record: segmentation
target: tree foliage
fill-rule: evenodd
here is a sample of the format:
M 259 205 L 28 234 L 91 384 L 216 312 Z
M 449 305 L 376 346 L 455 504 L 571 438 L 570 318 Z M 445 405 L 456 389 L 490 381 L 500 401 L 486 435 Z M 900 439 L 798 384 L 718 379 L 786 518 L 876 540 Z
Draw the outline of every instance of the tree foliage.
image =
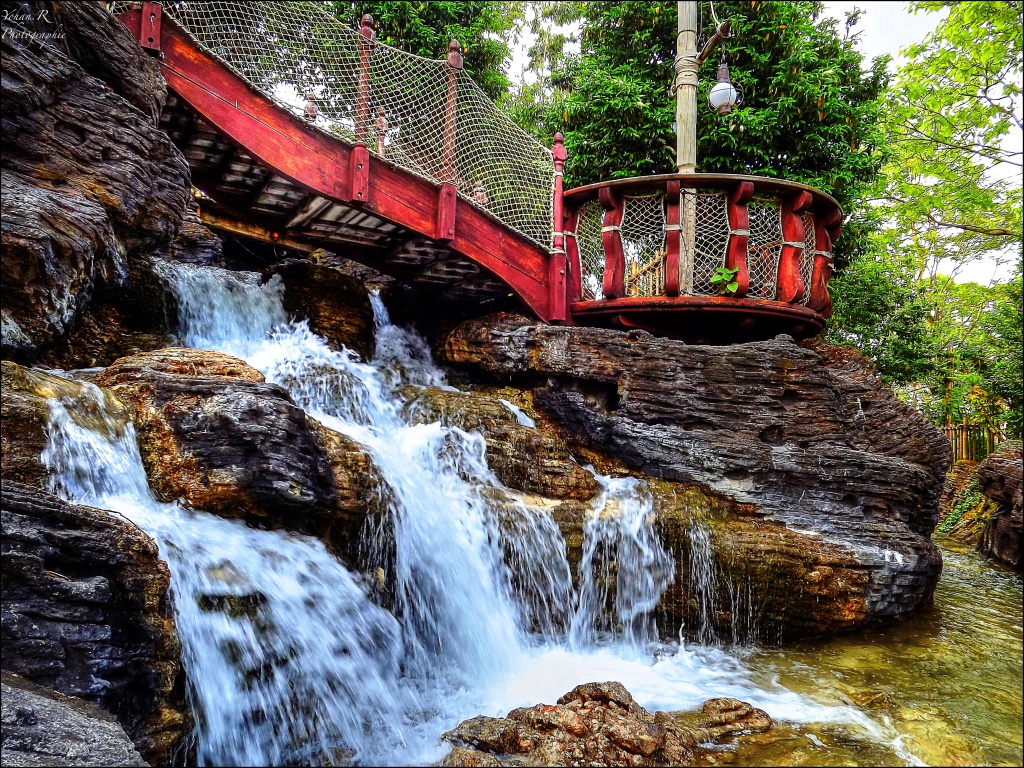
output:
M 852 342 L 870 354 L 881 372 L 892 382 L 906 386 L 916 404 L 938 423 L 1005 423 L 1019 436 L 1021 429 L 1021 312 L 1020 308 L 1022 127 L 1020 110 L 1022 34 L 1022 2 L 964 3 L 919 2 L 911 5 L 916 12 L 948 12 L 924 41 L 905 50 L 909 61 L 898 71 L 886 101 L 885 119 L 888 153 L 868 215 L 879 223 L 864 249 L 831 284 L 837 307 L 829 332 L 832 340 Z M 1016 277 L 1009 283 L 989 287 L 955 281 L 965 265 L 981 258 L 1016 262 Z
M 1022 40 L 1021 18 L 1024 2 L 916 2 L 911 7 L 916 11 L 949 13 L 922 42 L 907 49 L 908 63 L 899 70 L 887 101 L 886 122 L 890 150 L 878 196 L 889 222 L 886 232 L 890 247 L 913 253 L 920 278 L 942 271 L 955 274 L 965 263 L 985 257 L 1016 258 L 1022 237 L 1021 216 L 1022 119 L 1020 115 Z
M 731 18 L 733 34 L 726 42 L 726 56 L 733 79 L 746 89 L 745 105 L 724 118 L 708 108 L 706 96 L 715 79 L 718 57 L 710 57 L 701 70 L 698 132 L 698 170 L 708 172 L 751 173 L 803 181 L 834 195 L 849 213 L 881 165 L 878 97 L 886 85 L 885 60 L 876 61 L 865 73 L 852 37 L 842 37 L 834 21 L 820 18 L 821 2 L 755 2 L 715 2 L 718 18 Z M 543 22 L 567 22 L 575 12 L 581 23 L 579 56 L 564 56 L 564 46 L 550 34 L 540 38 L 532 59 L 536 69 L 550 66 L 549 93 L 522 99 L 517 113 L 524 123 L 539 121 L 541 136 L 562 131 L 570 155 L 565 170 L 570 186 L 624 176 L 671 172 L 675 169 L 675 104 L 669 89 L 673 78 L 677 19 L 675 2 L 580 2 L 549 4 L 537 14 Z M 706 14 L 700 29 L 705 38 L 714 32 L 715 22 Z
M 498 99 L 506 93 L 510 85 L 505 69 L 511 54 L 509 45 L 515 30 L 522 21 L 522 3 L 508 2 L 454 1 L 430 2 L 384 1 L 370 2 L 353 0 L 333 3 L 335 16 L 347 23 L 358 25 L 360 17 L 368 12 L 373 17 L 379 40 L 420 56 L 437 60 L 447 56 L 450 41 L 456 40 L 462 44 L 466 70 L 492 99 Z

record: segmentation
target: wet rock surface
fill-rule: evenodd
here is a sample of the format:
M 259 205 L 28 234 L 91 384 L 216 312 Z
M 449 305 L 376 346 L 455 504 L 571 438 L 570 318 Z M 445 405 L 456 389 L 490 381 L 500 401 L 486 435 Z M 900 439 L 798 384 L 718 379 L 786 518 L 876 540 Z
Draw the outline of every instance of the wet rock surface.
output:
M 108 366 L 121 357 L 151 351 L 173 345 L 177 321 L 177 303 L 165 280 L 154 268 L 155 260 L 149 257 L 135 257 L 129 261 L 129 283 L 121 289 L 100 291 L 79 314 L 74 327 L 68 335 L 41 356 L 37 364 L 45 367 L 69 370 Z
M 504 718 L 476 717 L 466 721 L 441 737 L 456 746 L 441 764 L 449 766 L 577 766 L 594 765 L 617 766 L 673 766 L 694 764 L 702 750 L 699 745 L 712 742 L 731 734 L 764 732 L 772 727 L 772 722 L 766 713 L 734 699 L 713 699 L 706 702 L 701 711 L 694 713 L 649 712 L 635 702 L 627 690 L 618 682 L 581 684 L 559 699 L 556 705 L 540 704 L 513 710 Z
M 41 688 L 18 676 L 4 672 L 0 682 L 0 722 L 2 729 L 0 740 L 0 759 L 5 766 L 147 766 L 115 717 L 87 701 Z
M 998 506 L 986 523 L 978 545 L 977 551 L 1020 572 L 1024 566 L 1022 551 L 1022 476 L 1024 472 L 1021 442 L 1006 443 L 987 458 L 978 471 L 979 486 L 982 494 L 995 502 Z
M 47 688 L 92 702 L 113 713 L 149 762 L 167 762 L 190 724 L 185 705 L 179 641 L 176 636 L 168 592 L 170 578 L 166 564 L 159 559 L 156 543 L 137 527 L 111 512 L 68 503 L 37 488 L 4 480 L 0 497 L 2 521 L 2 668 Z M 7 751 L 7 691 L 5 687 L 4 744 Z
M 443 357 L 486 383 L 510 382 L 531 389 L 535 406 L 563 431 L 574 450 L 588 449 L 610 457 L 636 473 L 725 495 L 749 521 L 747 534 L 732 537 L 764 561 L 784 564 L 810 539 L 814 554 L 801 558 L 801 569 L 830 585 L 836 602 L 831 612 L 842 620 L 783 628 L 783 637 L 842 630 L 864 622 L 897 616 L 930 600 L 942 564 L 937 550 L 927 538 L 936 523 L 938 497 L 951 454 L 941 433 L 896 399 L 874 374 L 866 360 L 851 350 L 795 344 L 789 338 L 725 347 L 692 346 L 638 332 L 540 326 L 518 315 L 500 315 L 460 325 L 443 343 Z M 807 615 L 827 597 L 811 588 L 802 590 Z M 686 582 L 684 569 L 676 583 Z
M 551 498 L 584 500 L 592 498 L 598 492 L 598 485 L 593 476 L 572 459 L 565 439 L 554 430 L 541 426 L 523 426 L 510 408 L 499 399 L 476 393 L 450 391 L 438 388 L 421 388 L 407 387 L 402 393 L 411 400 L 408 410 L 414 420 L 428 422 L 439 420 L 450 426 L 481 433 L 486 443 L 488 464 L 502 483 L 510 488 Z
M 0 385 L 0 404 L 2 411 L 0 422 L 0 473 L 3 479 L 44 487 L 49 483 L 49 471 L 44 465 L 41 454 L 46 446 L 49 411 L 48 399 L 53 399 L 79 403 L 71 417 L 85 427 L 101 430 L 107 429 L 92 397 L 83 397 L 90 388 L 93 394 L 97 394 L 87 382 L 34 368 L 26 368 L 9 361 L 3 361 Z M 98 395 L 113 418 L 123 426 L 129 417 L 120 402 L 110 394 L 100 392 Z
M 329 462 L 312 437 L 304 414 L 282 387 L 265 383 L 263 375 L 242 361 L 221 353 L 180 348 L 168 348 L 119 360 L 96 377 L 96 383 L 113 391 L 131 411 L 145 468 L 154 492 L 165 501 L 182 498 L 190 505 L 226 517 L 300 530 L 309 528 L 318 509 L 333 507 L 335 496 Z
M 366 287 L 362 281 L 331 267 L 304 260 L 287 260 L 268 268 L 262 275 L 265 281 L 277 274 L 285 285 L 284 307 L 290 313 L 308 321 L 311 330 L 326 339 L 335 349 L 343 346 L 355 351 L 365 360 L 371 359 L 374 348 L 374 317 Z
M 55 35 L 53 46 L 29 35 L 5 34 L 2 43 L 3 91 L 2 222 L 2 342 L 5 355 L 30 360 L 72 330 L 79 312 L 88 304 L 97 289 L 123 287 L 129 280 L 129 258 L 170 241 L 178 228 L 189 191 L 189 172 L 184 158 L 155 123 L 166 93 L 157 63 L 143 55 L 125 27 L 95 4 L 62 4 L 39 2 L 23 4 L 37 31 Z

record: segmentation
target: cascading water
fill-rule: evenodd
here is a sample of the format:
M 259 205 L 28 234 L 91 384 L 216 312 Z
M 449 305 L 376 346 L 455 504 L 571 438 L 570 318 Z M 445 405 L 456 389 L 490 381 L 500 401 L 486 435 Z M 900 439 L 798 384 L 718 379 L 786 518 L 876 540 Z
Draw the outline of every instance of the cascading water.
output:
M 183 638 L 184 662 L 193 684 L 190 693 L 197 720 L 197 758 L 201 764 L 234 764 L 331 763 L 354 750 L 370 762 L 399 754 L 407 746 L 402 724 L 409 705 L 398 682 L 401 650 L 399 625 L 391 615 L 371 603 L 353 578 L 319 541 L 307 537 L 250 529 L 242 523 L 156 501 L 149 488 L 132 426 L 112 420 L 99 388 L 86 384 L 84 397 L 76 401 L 50 400 L 50 437 L 42 460 L 51 469 L 54 491 L 76 501 L 116 511 L 155 537 L 171 569 L 177 629 Z M 103 429 L 85 429 L 73 415 L 76 408 L 106 416 Z
M 687 528 L 686 534 L 690 545 L 689 569 L 690 589 L 696 598 L 698 618 L 694 639 L 701 644 L 709 645 L 718 641 L 714 625 L 715 611 L 715 601 L 718 590 L 718 581 L 713 558 L 710 531 L 705 523 L 694 518 Z
M 672 557 L 663 547 L 653 528 L 653 500 L 644 483 L 633 478 L 611 478 L 594 474 L 603 489 L 585 523 L 583 556 L 581 562 L 578 607 L 570 627 L 570 642 L 579 648 L 594 642 L 599 633 L 618 635 L 638 646 L 644 646 L 658 638 L 653 621 L 653 613 L 665 589 L 673 581 L 674 565 Z M 614 611 L 607 611 L 611 588 L 614 588 Z
M 387 517 L 376 528 L 393 554 L 384 577 L 393 593 L 390 613 L 372 604 L 355 578 L 316 541 L 306 537 L 254 529 L 152 499 L 129 424 L 119 432 L 89 431 L 68 418 L 67 403 L 54 402 L 48 460 L 63 496 L 119 511 L 156 537 L 171 567 L 175 606 L 198 724 L 198 760 L 204 764 L 331 762 L 347 759 L 366 764 L 430 763 L 443 754 L 437 734 L 473 714 L 503 715 L 513 707 L 553 700 L 581 682 L 618 679 L 648 708 L 691 709 L 712 696 L 740 697 L 785 720 L 852 722 L 878 740 L 893 737 L 853 708 L 820 706 L 773 684 L 756 685 L 742 663 L 718 648 L 659 645 L 649 616 L 675 569 L 653 532 L 651 497 L 641 481 L 599 478 L 603 491 L 586 523 L 580 594 L 574 596 L 563 540 L 549 510 L 529 506 L 501 485 L 488 468 L 481 436 L 437 423 L 416 423 L 408 406 L 412 387 L 447 386 L 419 335 L 392 326 L 378 297 L 372 299 L 377 320 L 377 352 L 370 364 L 330 347 L 303 323 L 290 323 L 282 307 L 282 286 L 276 278 L 262 286 L 255 275 L 170 264 L 161 267 L 178 299 L 182 337 L 187 344 L 240 356 L 290 392 L 296 402 L 319 421 L 361 443 L 373 457 L 389 496 Z

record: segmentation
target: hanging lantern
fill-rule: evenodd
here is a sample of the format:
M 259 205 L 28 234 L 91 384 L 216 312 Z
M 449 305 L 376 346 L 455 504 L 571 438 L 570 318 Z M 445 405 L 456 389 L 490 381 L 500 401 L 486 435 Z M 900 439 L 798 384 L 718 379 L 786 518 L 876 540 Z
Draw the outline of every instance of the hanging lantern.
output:
M 742 102 L 742 94 L 731 81 L 728 67 L 724 59 L 724 50 L 723 59 L 718 69 L 717 82 L 712 88 L 709 94 L 709 105 L 723 115 L 729 114 L 734 106 Z

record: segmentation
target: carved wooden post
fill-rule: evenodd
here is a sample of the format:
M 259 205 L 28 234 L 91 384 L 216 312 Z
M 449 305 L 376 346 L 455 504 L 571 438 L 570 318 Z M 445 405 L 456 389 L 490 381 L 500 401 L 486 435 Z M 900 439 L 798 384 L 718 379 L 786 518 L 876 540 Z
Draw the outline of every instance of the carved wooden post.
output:
M 678 296 L 680 292 L 680 261 L 681 239 L 680 190 L 680 181 L 669 181 L 666 186 L 666 246 L 665 269 L 665 291 L 667 296 Z
M 373 25 L 373 20 L 371 14 L 366 14 L 362 17 L 359 42 L 360 61 L 355 122 L 355 137 L 357 141 L 367 141 L 369 128 L 370 76 L 369 67 L 375 43 L 376 34 Z
M 549 265 L 548 287 L 549 291 L 549 312 L 552 323 L 564 323 L 568 318 L 567 295 L 567 281 L 566 277 L 567 263 L 563 232 L 563 169 L 567 154 L 561 133 L 556 133 L 554 137 L 553 153 L 554 169 L 553 216 L 553 247 Z
M 788 303 L 795 303 L 803 298 L 805 289 L 799 267 L 805 244 L 805 234 L 802 213 L 808 209 L 813 201 L 812 195 L 806 191 L 801 191 L 790 196 L 782 202 L 780 209 L 783 243 L 781 250 L 776 293 L 776 300 Z
M 750 233 L 749 226 L 749 214 L 747 205 L 754 195 L 754 185 L 750 182 L 741 182 L 729 192 L 726 200 L 729 229 L 729 237 L 726 249 L 725 266 L 730 269 L 738 269 L 734 280 L 739 285 L 733 295 L 740 298 L 745 297 L 749 289 L 749 275 L 747 259 L 747 247 Z
M 599 201 L 606 212 L 602 229 L 602 237 L 605 254 L 605 267 L 603 279 L 603 296 L 608 299 L 621 298 L 625 296 L 625 287 L 624 276 L 625 266 L 621 236 L 621 224 L 624 206 L 623 198 L 617 195 L 609 187 L 602 187 L 599 191 Z
M 832 242 L 841 232 L 841 211 L 837 208 L 833 208 L 827 212 L 814 215 L 816 244 L 810 290 L 810 298 L 806 306 L 827 318 L 832 313 L 832 304 L 828 289 L 828 282 L 832 273 Z
M 443 146 L 443 156 L 441 174 L 442 181 L 451 182 L 456 180 L 455 162 L 457 119 L 457 83 L 459 71 L 463 70 L 464 62 L 461 45 L 453 39 L 449 46 L 449 51 L 446 61 L 448 68 L 448 81 L 444 119 Z

